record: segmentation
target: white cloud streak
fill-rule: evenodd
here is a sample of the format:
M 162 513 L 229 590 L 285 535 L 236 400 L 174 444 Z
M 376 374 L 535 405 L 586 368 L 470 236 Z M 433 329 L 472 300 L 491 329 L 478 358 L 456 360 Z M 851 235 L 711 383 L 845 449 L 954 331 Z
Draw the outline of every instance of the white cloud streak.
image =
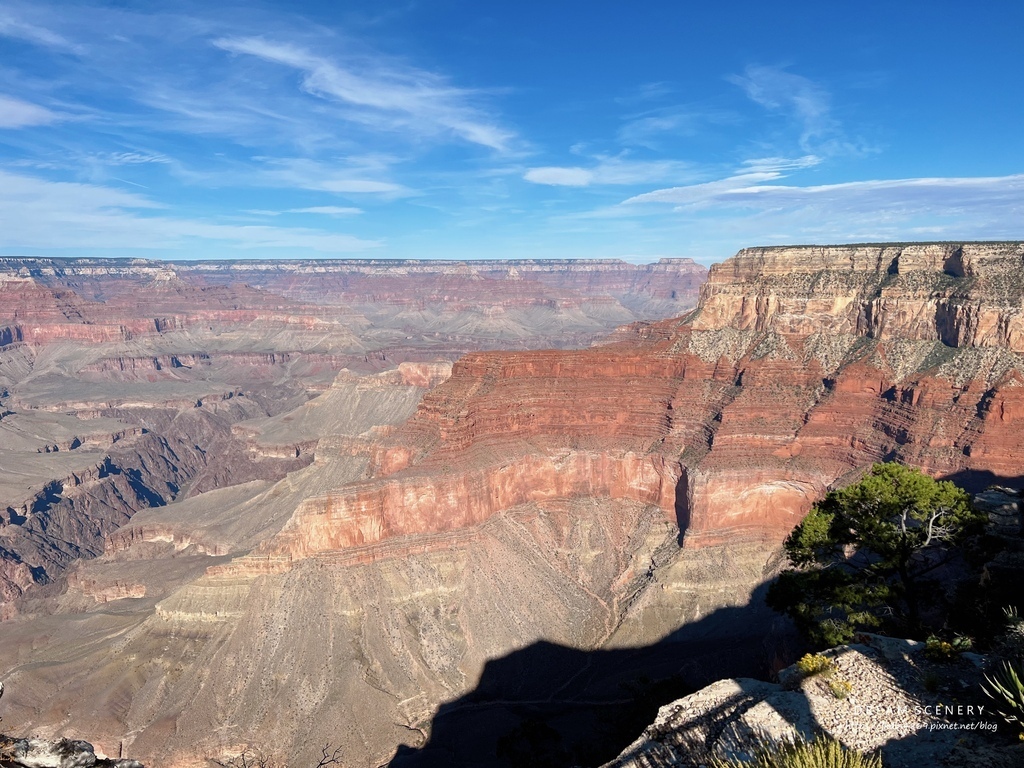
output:
M 271 186 L 303 189 L 349 195 L 372 195 L 384 198 L 400 198 L 414 193 L 403 185 L 377 178 L 367 177 L 384 175 L 388 169 L 388 161 L 377 158 L 366 158 L 356 157 L 340 163 L 325 163 L 306 158 L 260 158 L 262 165 L 249 170 L 240 181 L 259 186 Z
M 333 216 L 343 216 L 358 215 L 363 213 L 362 209 L 355 207 L 329 206 L 313 206 L 313 207 L 289 209 L 288 213 L 300 213 Z
M 0 128 L 7 129 L 16 129 L 33 126 L 47 125 L 63 119 L 61 115 L 38 105 L 16 98 L 0 94 Z
M 625 200 L 623 204 L 650 203 L 670 203 L 676 205 L 697 205 L 719 202 L 726 196 L 739 191 L 753 189 L 757 183 L 781 179 L 781 174 L 774 171 L 761 171 L 749 173 L 743 173 L 723 179 L 698 184 L 661 189 L 635 196 Z
M 578 167 L 536 167 L 528 170 L 522 177 L 527 181 L 537 184 L 555 186 L 570 186 L 581 187 L 590 185 L 595 180 L 593 171 Z
M 596 164 L 588 168 L 576 166 L 572 167 L 549 166 L 532 168 L 526 171 L 523 177 L 526 181 L 542 185 L 580 187 L 604 185 L 626 185 L 647 184 L 663 180 L 692 175 L 691 166 L 683 162 L 670 160 L 656 161 L 637 161 L 619 157 L 599 157 Z
M 911 178 L 905 179 L 860 181 L 814 186 L 775 185 L 763 183 L 781 178 L 781 173 L 770 171 L 737 175 L 710 183 L 657 190 L 630 198 L 624 204 L 653 203 L 669 204 L 686 208 L 716 206 L 720 207 L 761 209 L 827 207 L 836 212 L 895 212 L 923 214 L 961 213 L 969 209 L 1024 208 L 1024 174 L 995 177 Z
M 62 36 L 50 30 L 18 18 L 6 10 L 0 9 L 0 36 L 23 40 L 38 45 L 51 48 L 77 52 L 82 49 Z
M 170 164 L 171 160 L 167 156 L 160 154 L 152 154 L 133 151 L 127 152 L 112 153 L 105 158 L 106 162 L 112 165 L 133 165 L 156 164 Z
M 96 185 L 48 181 L 0 170 L 0 227 L 4 233 L 4 247 L 9 251 L 14 248 L 98 248 L 115 250 L 182 249 L 198 243 L 221 248 L 243 249 L 262 248 L 312 250 L 324 253 L 343 253 L 363 251 L 377 247 L 380 242 L 314 229 L 231 225 L 164 215 L 162 206 L 140 195 Z
M 730 111 L 705 105 L 675 105 L 652 109 L 640 113 L 625 116 L 623 124 L 617 133 L 617 138 L 620 143 L 627 146 L 639 146 L 661 152 L 681 138 L 697 136 L 706 131 L 718 129 L 722 126 L 735 125 L 740 121 L 740 116 Z
M 380 61 L 358 65 L 355 61 L 344 63 L 318 55 L 298 46 L 271 41 L 261 37 L 224 37 L 212 41 L 215 46 L 230 53 L 253 56 L 264 61 L 296 69 L 303 73 L 302 88 L 309 94 L 355 108 L 349 119 L 389 128 L 432 128 L 434 132 L 449 132 L 466 141 L 501 151 L 508 149 L 514 134 L 490 121 L 483 112 L 469 103 L 473 92 L 448 85 L 440 75 L 409 67 L 389 66 Z
M 277 216 L 292 213 L 322 215 L 336 217 L 359 215 L 365 213 L 362 209 L 355 207 L 329 206 L 312 206 L 314 207 L 297 208 L 282 210 L 275 210 L 253 209 L 247 210 L 246 213 L 263 216 Z
M 838 123 L 830 116 L 830 96 L 824 88 L 807 78 L 787 71 L 783 67 L 758 65 L 749 65 L 742 75 L 730 75 L 726 79 L 742 88 L 750 99 L 770 111 L 786 113 L 795 118 L 801 126 L 800 145 L 805 151 L 810 151 L 811 145 L 838 130 Z

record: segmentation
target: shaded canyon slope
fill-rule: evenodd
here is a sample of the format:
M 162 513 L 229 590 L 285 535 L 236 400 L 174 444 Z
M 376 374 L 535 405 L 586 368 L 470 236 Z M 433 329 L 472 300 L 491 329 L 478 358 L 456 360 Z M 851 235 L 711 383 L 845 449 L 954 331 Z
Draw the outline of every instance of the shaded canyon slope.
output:
M 235 422 L 230 433 L 268 456 L 291 444 L 311 458 L 282 477 L 211 486 L 184 499 L 138 511 L 116 531 L 106 533 L 103 555 L 75 564 L 62 592 L 21 600 L 21 613 L 3 624 L 0 673 L 19 697 L 5 702 L 5 723 L 54 734 L 72 727 L 112 754 L 121 747 L 160 766 L 195 766 L 248 744 L 278 749 L 298 765 L 326 740 L 341 746 L 350 764 L 386 764 L 402 743 L 401 764 L 495 764 L 495 742 L 468 756 L 431 742 L 454 707 L 477 718 L 501 710 L 519 672 L 494 662 L 527 647 L 572 647 L 578 668 L 562 674 L 540 703 L 583 706 L 601 686 L 584 686 L 598 649 L 620 667 L 639 662 L 644 647 L 659 649 L 657 674 L 669 676 L 690 665 L 720 677 L 741 673 L 721 652 L 755 648 L 770 619 L 751 596 L 778 566 L 778 543 L 826 488 L 880 459 L 897 458 L 969 482 L 1020 476 L 1020 424 L 1024 414 L 1024 246 L 1014 243 L 748 249 L 712 269 L 696 310 L 678 319 L 630 324 L 603 345 L 572 351 L 464 352 L 447 378 L 412 361 L 396 371 L 342 373 L 313 399 Z M 514 734 L 521 724 L 501 718 L 476 721 Z M 602 690 L 599 706 L 616 704 L 615 693 Z M 288 301 L 309 301 L 298 282 Z M 489 697 L 480 682 L 503 692 Z

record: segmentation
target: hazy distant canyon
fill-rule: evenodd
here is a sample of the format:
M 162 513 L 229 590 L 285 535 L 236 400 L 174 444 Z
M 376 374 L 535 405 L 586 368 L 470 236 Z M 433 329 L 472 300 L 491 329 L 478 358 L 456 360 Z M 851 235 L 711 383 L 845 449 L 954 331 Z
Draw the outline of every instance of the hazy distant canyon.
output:
M 597 764 L 637 736 L 615 713 L 635 702 L 638 682 L 691 687 L 717 677 L 766 669 L 774 662 L 773 616 L 758 603 L 758 587 L 778 569 L 781 539 L 830 485 L 878 459 L 897 458 L 970 484 L 1021 475 L 1019 421 L 1024 411 L 1024 245 L 1008 243 L 746 249 L 709 272 L 685 258 L 638 266 L 615 261 L 415 262 L 191 262 L 1 259 L 0 274 L 0 677 L 9 686 L 3 714 L 6 729 L 78 736 L 159 766 L 196 766 L 250 744 L 288 755 L 298 766 L 328 741 L 343 748 L 349 765 L 500 765 L 539 721 L 554 730 L 572 762 Z

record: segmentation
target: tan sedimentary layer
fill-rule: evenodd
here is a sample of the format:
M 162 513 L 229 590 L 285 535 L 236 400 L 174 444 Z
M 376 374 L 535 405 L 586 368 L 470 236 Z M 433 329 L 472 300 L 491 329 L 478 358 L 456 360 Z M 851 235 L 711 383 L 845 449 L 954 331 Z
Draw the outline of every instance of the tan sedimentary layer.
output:
M 745 249 L 724 264 L 714 265 L 701 292 L 700 311 L 692 324 L 695 329 L 735 328 L 806 334 L 822 331 L 857 334 L 879 339 L 938 340 L 951 347 L 1001 347 L 1017 352 L 1024 351 L 1024 316 L 1021 301 L 1021 282 L 1024 278 L 1024 247 L 1019 244 L 928 244 L 903 246 L 851 246 Z

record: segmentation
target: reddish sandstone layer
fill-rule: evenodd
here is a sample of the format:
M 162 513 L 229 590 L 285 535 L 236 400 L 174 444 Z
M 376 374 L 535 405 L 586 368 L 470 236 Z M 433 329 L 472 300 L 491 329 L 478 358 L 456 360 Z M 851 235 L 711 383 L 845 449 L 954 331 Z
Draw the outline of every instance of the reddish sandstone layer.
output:
M 559 456 L 528 455 L 515 462 L 469 471 L 403 477 L 382 483 L 366 483 L 347 487 L 341 493 L 311 498 L 303 503 L 276 540 L 272 551 L 298 557 L 379 542 L 392 537 L 460 529 L 480 524 L 499 512 L 529 503 L 582 496 L 632 500 L 673 509 L 679 468 L 668 465 L 661 456 L 649 455 L 570 452 Z
M 90 275 L 92 281 L 102 282 L 102 291 L 55 274 L 34 274 L 30 277 L 11 277 L 10 272 L 15 266 L 36 261 L 0 259 L 0 344 L 23 342 L 38 345 L 64 340 L 81 341 L 94 344 L 128 340 L 142 336 L 206 325 L 243 324 L 267 327 L 292 326 L 302 330 L 330 327 L 321 311 L 258 292 L 245 286 L 205 287 L 190 285 L 177 280 L 148 280 L 149 274 L 114 274 L 101 281 L 102 275 Z M 22 266 L 17 272 L 34 273 L 39 271 Z
M 637 326 L 610 345 L 583 351 L 470 354 L 456 364 L 451 379 L 425 397 L 415 417 L 376 454 L 375 479 L 304 503 L 271 551 L 297 556 L 404 535 L 471 526 L 510 506 L 550 495 L 631 498 L 659 505 L 667 515 L 679 515 L 687 540 L 696 546 L 750 536 L 779 540 L 833 482 L 878 460 L 897 458 L 940 475 L 1021 477 L 1019 426 L 1024 415 L 1024 380 L 1020 355 L 1024 289 L 1020 279 L 1024 247 L 1007 245 L 752 249 L 713 269 L 697 310 L 687 319 Z

